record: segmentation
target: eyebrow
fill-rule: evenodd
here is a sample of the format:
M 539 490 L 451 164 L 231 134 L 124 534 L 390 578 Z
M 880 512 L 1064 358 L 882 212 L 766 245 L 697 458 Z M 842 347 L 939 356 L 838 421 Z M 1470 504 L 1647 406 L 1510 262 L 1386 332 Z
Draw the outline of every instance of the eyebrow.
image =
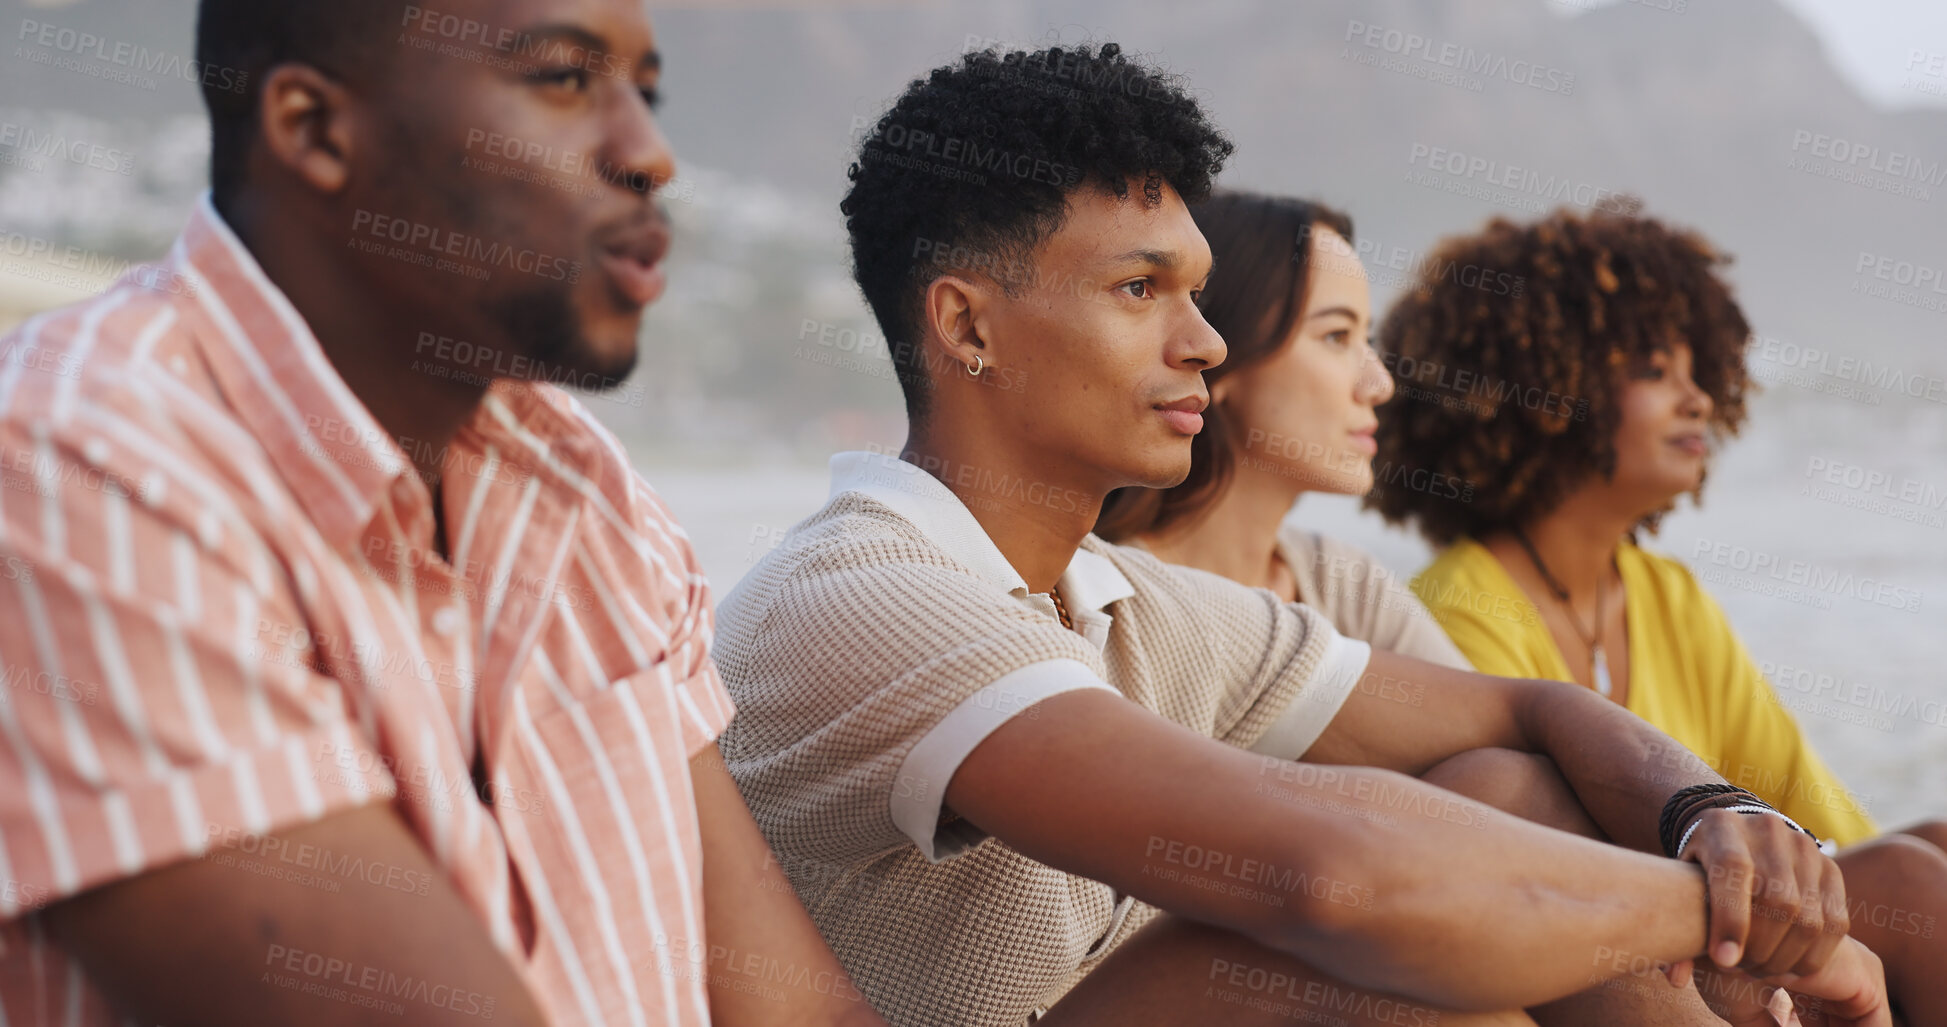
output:
M 1341 305 L 1317 311 L 1309 315 L 1307 319 L 1315 319 L 1335 315 L 1343 315 L 1355 321 L 1359 319 L 1354 309 Z
M 1182 263 L 1176 252 L 1150 249 L 1136 249 L 1111 258 L 1110 263 L 1117 264 L 1140 262 L 1165 269 L 1174 270 Z

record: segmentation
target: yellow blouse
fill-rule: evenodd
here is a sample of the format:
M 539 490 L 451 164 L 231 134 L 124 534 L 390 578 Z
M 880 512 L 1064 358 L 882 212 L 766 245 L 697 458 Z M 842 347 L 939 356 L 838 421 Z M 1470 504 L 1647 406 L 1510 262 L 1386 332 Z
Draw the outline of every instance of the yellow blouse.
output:
M 1819 836 L 1845 846 L 1877 835 L 1879 828 L 1817 756 L 1732 629 L 1721 608 L 1680 562 L 1624 543 L 1617 552 L 1617 566 L 1625 587 L 1629 672 L 1627 708 L 1695 752 L 1732 783 L 1747 788 Z M 1467 658 L 1484 674 L 1571 681 L 1573 676 L 1538 613 L 1495 556 L 1470 538 L 1445 549 L 1410 585 Z M 1672 772 L 1679 764 L 1666 756 L 1657 761 Z

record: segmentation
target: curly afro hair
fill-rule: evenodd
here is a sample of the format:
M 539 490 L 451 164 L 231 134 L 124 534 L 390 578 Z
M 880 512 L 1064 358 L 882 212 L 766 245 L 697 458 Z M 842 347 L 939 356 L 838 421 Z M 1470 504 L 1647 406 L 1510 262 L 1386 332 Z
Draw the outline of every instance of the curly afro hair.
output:
M 1575 214 L 1563 208 L 1530 225 L 1496 218 L 1476 235 L 1448 238 L 1435 248 L 1384 320 L 1379 336 L 1383 358 L 1396 377 L 1398 398 L 1379 409 L 1378 461 L 1384 466 L 1412 466 L 1470 484 L 1466 503 L 1434 490 L 1376 488 L 1364 502 L 1394 524 L 1411 523 L 1434 546 L 1527 524 L 1553 510 L 1590 475 L 1614 475 L 1621 382 L 1659 348 L 1686 343 L 1693 353 L 1693 379 L 1714 402 L 1709 429 L 1720 437 L 1735 435 L 1744 422 L 1749 381 L 1743 357 L 1751 329 L 1717 269 L 1730 261 L 1697 233 L 1647 217 L 1610 213 Z M 1636 525 L 1653 533 L 1668 506 Z
M 1150 204 L 1160 202 L 1165 182 L 1190 203 L 1205 197 L 1233 148 L 1177 77 L 1131 59 L 1115 43 L 1034 51 L 976 51 L 911 83 L 863 139 L 840 210 L 846 217 L 856 279 L 889 345 L 911 420 L 923 420 L 928 406 L 927 362 L 921 325 L 924 290 L 937 277 L 950 272 L 982 274 L 1012 293 L 1033 278 L 1033 250 L 1064 223 L 1068 194 L 1082 187 L 1103 188 L 1122 198 L 1134 184 Z

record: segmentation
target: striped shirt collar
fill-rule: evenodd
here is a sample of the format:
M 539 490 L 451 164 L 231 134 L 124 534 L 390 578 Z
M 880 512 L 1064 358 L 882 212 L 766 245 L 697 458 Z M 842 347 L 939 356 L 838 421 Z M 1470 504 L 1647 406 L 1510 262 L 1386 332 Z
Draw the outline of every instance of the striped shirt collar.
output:
M 221 216 L 207 191 L 201 195 L 170 256 L 170 268 L 184 284 L 180 308 L 210 372 L 232 409 L 265 449 L 281 477 L 325 539 L 338 550 L 351 550 L 391 495 L 414 498 L 430 508 L 430 492 L 399 442 L 380 424 L 339 375 L 303 317 Z M 441 454 L 443 467 L 453 467 L 453 457 L 498 441 L 502 460 L 544 451 L 539 459 L 592 477 L 598 461 L 590 433 L 542 398 L 532 384 L 504 379 L 494 383 L 472 421 L 461 429 Z M 542 445 L 510 445 L 519 436 Z
M 832 499 L 846 492 L 858 492 L 886 506 L 919 528 L 923 534 L 982 579 L 1022 598 L 1029 594 L 1026 583 L 959 497 L 937 478 L 916 465 L 890 454 L 861 451 L 840 452 L 831 458 Z M 1090 550 L 1085 539 L 1058 582 L 1067 604 L 1075 610 L 1102 611 L 1114 602 L 1134 595 L 1134 587 L 1109 559 Z

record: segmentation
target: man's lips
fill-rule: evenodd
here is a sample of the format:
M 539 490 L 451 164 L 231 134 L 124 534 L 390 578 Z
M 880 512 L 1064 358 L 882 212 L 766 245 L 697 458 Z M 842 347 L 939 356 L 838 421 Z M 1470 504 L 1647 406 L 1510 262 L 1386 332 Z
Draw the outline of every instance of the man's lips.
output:
M 669 246 L 669 233 L 660 218 L 633 225 L 622 233 L 610 236 L 604 243 L 599 263 L 617 292 L 628 305 L 639 308 L 651 303 L 662 294 L 666 286 L 666 275 L 661 264 Z
M 1348 433 L 1354 448 L 1368 455 L 1376 454 L 1377 450 L 1376 435 L 1376 426 L 1369 426 L 1364 428 L 1354 430 Z
M 1177 432 L 1187 436 L 1194 435 L 1200 432 L 1204 423 L 1201 411 L 1207 406 L 1207 399 L 1200 394 L 1163 404 L 1159 404 L 1154 407 Z

